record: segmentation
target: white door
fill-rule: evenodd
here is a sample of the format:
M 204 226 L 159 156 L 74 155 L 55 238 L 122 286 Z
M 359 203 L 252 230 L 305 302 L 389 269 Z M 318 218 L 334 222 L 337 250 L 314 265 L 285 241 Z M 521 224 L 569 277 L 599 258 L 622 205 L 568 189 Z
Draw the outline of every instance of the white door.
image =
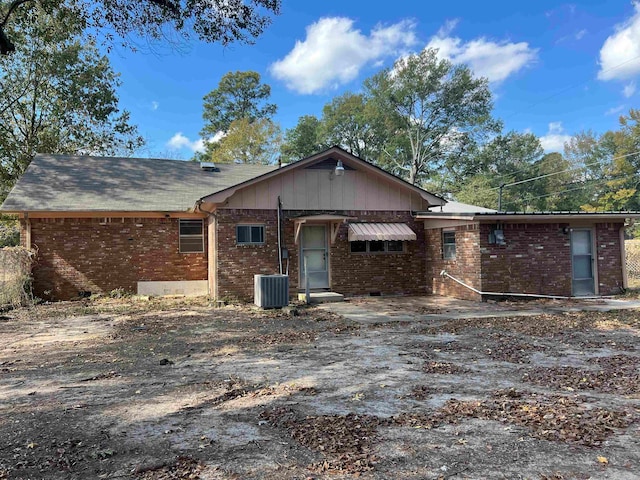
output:
M 307 275 L 309 280 L 309 288 L 314 289 L 329 288 L 327 237 L 327 230 L 325 225 L 310 225 L 302 227 L 301 236 L 301 283 L 300 288 L 305 288 Z
M 573 229 L 571 233 L 572 273 L 572 287 L 574 296 L 587 296 L 595 294 L 595 286 L 594 263 L 592 233 L 592 229 Z

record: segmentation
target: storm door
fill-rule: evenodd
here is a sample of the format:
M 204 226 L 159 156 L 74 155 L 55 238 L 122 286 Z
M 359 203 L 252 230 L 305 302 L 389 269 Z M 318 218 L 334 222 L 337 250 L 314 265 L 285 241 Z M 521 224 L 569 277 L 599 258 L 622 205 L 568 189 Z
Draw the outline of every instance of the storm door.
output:
M 595 286 L 594 263 L 592 229 L 572 229 L 571 234 L 572 270 L 572 287 L 574 296 L 589 296 L 595 294 Z
M 318 289 L 329 288 L 328 248 L 327 247 L 327 229 L 325 225 L 307 225 L 302 227 L 301 236 L 301 288 L 305 288 L 306 276 L 309 276 L 309 289 Z

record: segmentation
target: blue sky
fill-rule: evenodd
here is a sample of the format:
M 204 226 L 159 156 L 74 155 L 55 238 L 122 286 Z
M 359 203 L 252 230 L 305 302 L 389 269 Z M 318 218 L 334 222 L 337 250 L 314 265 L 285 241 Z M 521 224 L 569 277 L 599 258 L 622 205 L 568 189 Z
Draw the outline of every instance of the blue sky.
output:
M 127 109 L 149 143 L 141 155 L 188 158 L 203 144 L 198 135 L 202 125 L 202 97 L 216 86 L 224 73 L 237 70 L 256 70 L 272 88 L 272 101 L 279 106 L 276 119 L 284 129 L 293 127 L 301 115 L 310 114 L 320 115 L 324 104 L 345 91 L 358 91 L 363 80 L 408 52 L 416 52 L 428 46 L 438 46 L 442 56 L 470 65 L 475 72 L 489 77 L 495 98 L 495 116 L 504 120 L 505 130 L 530 131 L 540 136 L 547 151 L 561 150 L 563 142 L 572 134 L 589 129 L 599 132 L 616 127 L 619 115 L 639 107 L 640 83 L 640 6 L 626 1 L 587 1 L 579 3 L 493 1 L 489 2 L 433 2 L 400 0 L 396 2 L 329 0 L 315 2 L 283 0 L 282 11 L 254 45 L 223 46 L 195 42 L 172 49 L 159 46 L 137 52 L 117 47 L 110 55 L 115 70 L 121 72 L 122 85 L 119 91 L 122 107 Z

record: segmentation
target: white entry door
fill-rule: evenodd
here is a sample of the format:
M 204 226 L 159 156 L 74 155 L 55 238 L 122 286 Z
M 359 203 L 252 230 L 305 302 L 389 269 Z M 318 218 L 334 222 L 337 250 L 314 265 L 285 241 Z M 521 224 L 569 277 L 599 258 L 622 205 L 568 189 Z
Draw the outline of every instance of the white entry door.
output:
M 572 287 L 574 296 L 589 296 L 595 294 L 595 278 L 592 233 L 592 229 L 573 229 L 571 233 L 572 273 Z
M 301 288 L 305 288 L 307 275 L 309 280 L 309 288 L 314 289 L 329 288 L 328 256 L 327 241 L 327 228 L 323 225 L 310 225 L 302 227 L 301 236 L 301 257 L 300 261 L 301 279 Z

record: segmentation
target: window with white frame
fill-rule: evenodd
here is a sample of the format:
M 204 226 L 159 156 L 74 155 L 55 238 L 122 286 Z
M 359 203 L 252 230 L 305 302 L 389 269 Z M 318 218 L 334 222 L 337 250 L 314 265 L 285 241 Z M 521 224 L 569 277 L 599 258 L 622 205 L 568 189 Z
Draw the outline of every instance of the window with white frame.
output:
M 238 245 L 260 245 L 265 243 L 265 225 L 236 225 L 236 241 Z
M 179 249 L 180 253 L 204 253 L 204 223 L 202 219 L 179 219 Z
M 452 260 L 456 258 L 456 240 L 455 231 L 443 231 L 442 237 L 443 251 L 443 259 L 448 260 Z
M 405 241 L 389 241 L 354 241 L 350 242 L 350 253 L 403 253 Z

